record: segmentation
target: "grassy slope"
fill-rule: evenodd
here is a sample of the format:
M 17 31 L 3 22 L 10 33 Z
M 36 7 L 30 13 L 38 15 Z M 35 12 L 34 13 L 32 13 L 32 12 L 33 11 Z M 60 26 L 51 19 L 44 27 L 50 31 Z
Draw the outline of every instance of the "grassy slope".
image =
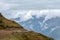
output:
M 49 38 L 41 34 L 35 33 L 37 32 L 31 32 L 33 31 L 29 32 L 31 31 L 27 32 L 19 32 L 13 33 L 9 36 L 2 39 L 0 40 L 53 40 L 53 38 Z
M 5 18 L 0 14 L 0 29 L 2 29 L 0 30 L 0 40 L 53 40 L 52 38 L 47 37 L 39 33 L 33 32 L 33 31 L 28 31 L 27 30 L 25 31 L 23 30 L 21 31 L 21 29 L 24 29 L 21 25 L 18 24 L 15 21 L 12 21 Z M 15 28 L 14 31 L 13 30 L 9 30 L 9 29 Z M 18 30 L 16 31 L 16 28 L 18 28 Z M 8 28 L 8 30 L 4 30 Z M 3 30 L 2 32 L 1 30 Z M 18 30 L 20 30 L 19 32 Z M 9 31 L 8 31 L 9 30 Z M 15 32 L 14 32 L 15 31 Z
M 15 22 L 16 21 L 9 20 L 4 17 L 0 14 L 0 28 L 19 28 L 23 28 L 23 27 Z M 2 27 L 2 26 L 3 26 L 4 27 Z

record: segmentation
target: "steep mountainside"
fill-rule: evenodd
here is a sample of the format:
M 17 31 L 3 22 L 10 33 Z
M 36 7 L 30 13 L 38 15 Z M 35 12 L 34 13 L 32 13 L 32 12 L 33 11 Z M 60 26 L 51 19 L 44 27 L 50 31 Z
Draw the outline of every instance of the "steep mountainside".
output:
M 0 29 L 12 28 L 23 28 L 23 27 L 14 21 L 6 19 L 5 16 L 4 18 L 0 12 Z
M 53 38 L 50 38 L 39 33 L 38 33 L 31 31 L 25 30 L 22 26 L 18 24 L 14 21 L 9 20 L 3 17 L 1 13 L 0 14 L 0 40 L 53 40 Z M 8 30 L 7 31 L 7 29 L 8 29 Z M 10 30 L 11 29 L 13 30 Z

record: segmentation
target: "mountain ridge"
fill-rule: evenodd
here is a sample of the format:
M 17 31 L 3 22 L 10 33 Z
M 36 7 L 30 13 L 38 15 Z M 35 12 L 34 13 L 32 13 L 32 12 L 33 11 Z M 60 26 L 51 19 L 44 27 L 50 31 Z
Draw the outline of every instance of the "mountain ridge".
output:
M 6 19 L 8 18 L 3 17 L 3 16 L 0 12 L 0 26 L 5 25 L 3 26 L 8 28 L 9 26 L 10 28 L 13 27 L 19 28 L 23 28 L 23 27 L 14 21 L 10 20 Z
M 20 25 L 14 21 L 6 19 L 5 16 L 4 18 L 0 12 L 0 39 L 2 40 L 6 40 L 7 37 L 8 39 L 9 40 L 54 40 L 53 38 L 50 38 L 42 34 L 34 32 L 35 31 L 30 31 L 26 30 Z M 9 39 L 8 37 L 9 37 L 11 38 Z M 13 36 L 13 37 L 12 38 L 12 36 Z M 16 38 L 17 39 L 15 39 L 15 38 Z

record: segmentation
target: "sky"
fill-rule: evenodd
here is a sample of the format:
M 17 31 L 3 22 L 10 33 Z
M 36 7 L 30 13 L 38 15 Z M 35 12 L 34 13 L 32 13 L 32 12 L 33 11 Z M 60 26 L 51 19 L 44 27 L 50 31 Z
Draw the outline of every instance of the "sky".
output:
M 20 21 L 26 21 L 33 18 L 33 16 L 36 16 L 36 18 L 41 18 L 39 17 L 45 16 L 45 18 L 43 22 L 44 24 L 45 22 L 46 21 L 53 18 L 60 17 L 60 9 L 46 9 L 48 10 L 44 9 L 46 10 L 17 10 L 7 11 L 9 12 L 5 11 L 5 14 L 3 13 L 4 16 L 9 19 L 13 18 L 17 18 L 20 17 Z
M 0 10 L 34 10 L 47 9 L 60 9 L 60 0 L 0 0 Z
M 60 0 L 0 0 L 0 12 L 1 12 L 6 16 L 9 18 L 10 16 L 9 15 L 13 16 L 14 15 L 19 12 L 21 12 L 21 10 L 43 10 L 56 9 L 60 9 Z

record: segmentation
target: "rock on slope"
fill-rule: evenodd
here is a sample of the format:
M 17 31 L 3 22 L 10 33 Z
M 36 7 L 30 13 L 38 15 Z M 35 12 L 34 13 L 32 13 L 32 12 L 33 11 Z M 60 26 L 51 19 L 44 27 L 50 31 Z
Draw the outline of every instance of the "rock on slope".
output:
M 20 25 L 14 21 L 6 19 L 5 16 L 4 18 L 0 12 L 0 40 L 53 40 L 53 38 L 50 38 L 39 33 L 38 33 L 31 31 L 26 30 Z M 11 31 L 11 29 L 12 29 L 12 30 Z

